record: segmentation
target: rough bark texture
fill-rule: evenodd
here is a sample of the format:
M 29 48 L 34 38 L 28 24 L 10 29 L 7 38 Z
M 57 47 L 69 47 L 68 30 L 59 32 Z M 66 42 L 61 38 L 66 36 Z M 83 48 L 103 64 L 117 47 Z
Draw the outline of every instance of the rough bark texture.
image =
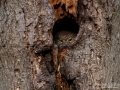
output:
M 28 90 L 32 88 L 31 79 L 31 71 L 30 66 L 31 66 L 30 62 L 30 58 L 28 54 L 28 52 L 26 48 L 24 48 L 25 45 L 23 41 L 25 36 L 25 32 L 26 28 L 25 23 L 25 13 L 23 9 L 25 1 L 19 1 L 19 2 L 15 0 L 13 1 L 9 0 L 1 0 L 0 3 L 0 90 Z
M 120 20 L 120 1 L 118 0 L 58 0 L 1 0 L 0 3 L 0 90 L 120 90 L 120 63 L 119 58 L 120 60 L 120 26 L 119 28 Z M 55 35 L 51 33 L 57 32 L 57 29 L 53 30 L 56 22 L 59 23 L 61 19 L 64 19 L 64 17 L 69 17 L 67 18 L 74 20 L 78 24 L 79 28 L 78 33 L 73 43 L 68 47 L 63 48 L 59 51 L 59 46 L 54 43 L 53 35 Z

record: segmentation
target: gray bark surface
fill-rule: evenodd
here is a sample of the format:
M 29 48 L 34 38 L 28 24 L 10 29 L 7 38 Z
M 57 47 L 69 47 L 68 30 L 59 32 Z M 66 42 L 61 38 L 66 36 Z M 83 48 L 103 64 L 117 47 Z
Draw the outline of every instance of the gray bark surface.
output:
M 120 61 L 120 0 L 80 0 L 82 1 L 70 0 L 76 3 L 69 7 L 68 0 L 62 1 L 64 0 L 54 0 L 54 4 L 51 0 L 7 0 L 1 0 L 0 3 L 0 90 L 119 90 L 120 88 L 120 65 L 119 67 Z M 63 56 L 58 50 L 57 46 L 55 46 L 53 37 L 52 33 L 53 31 L 53 27 L 56 21 L 68 15 L 68 12 L 73 15 L 77 22 L 79 26 L 79 33 L 76 38 L 77 42 L 74 46 L 66 49 Z M 66 12 L 62 7 L 60 4 L 66 5 Z M 83 36 L 79 38 L 80 32 L 84 30 Z M 56 61 L 58 60 L 62 59 L 61 63 Z M 55 5 L 60 7 L 60 8 L 56 8 Z M 57 55 L 61 55 L 59 59 Z M 61 77 L 58 79 L 57 75 Z M 56 75 L 57 69 L 58 71 Z M 60 64 L 57 66 L 55 65 Z

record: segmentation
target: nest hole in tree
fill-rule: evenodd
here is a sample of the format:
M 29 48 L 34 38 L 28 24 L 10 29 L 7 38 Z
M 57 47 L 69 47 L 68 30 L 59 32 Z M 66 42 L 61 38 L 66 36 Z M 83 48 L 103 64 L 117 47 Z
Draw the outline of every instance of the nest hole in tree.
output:
M 55 37 L 58 32 L 65 31 L 75 33 L 77 37 L 77 33 L 79 32 L 79 25 L 76 20 L 77 19 L 72 18 L 74 17 L 69 17 L 67 16 L 63 18 L 56 21 L 53 27 L 53 40 L 55 40 Z

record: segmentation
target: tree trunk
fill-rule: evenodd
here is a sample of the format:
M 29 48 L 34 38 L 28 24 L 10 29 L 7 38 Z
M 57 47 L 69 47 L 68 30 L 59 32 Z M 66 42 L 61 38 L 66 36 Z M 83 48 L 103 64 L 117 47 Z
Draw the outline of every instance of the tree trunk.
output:
M 118 0 L 72 0 L 17 0 L 1 0 L 0 3 L 0 56 L 0 90 L 119 90 L 120 88 L 120 60 L 120 26 L 119 28 L 120 20 L 120 16 L 119 18 L 120 10 L 120 1 Z M 63 38 L 64 42 L 67 39 L 66 43 L 59 44 L 59 38 Z M 75 35 L 77 37 L 70 39 L 74 41 L 69 41 L 70 35 Z M 64 36 L 64 31 L 68 33 L 68 34 Z

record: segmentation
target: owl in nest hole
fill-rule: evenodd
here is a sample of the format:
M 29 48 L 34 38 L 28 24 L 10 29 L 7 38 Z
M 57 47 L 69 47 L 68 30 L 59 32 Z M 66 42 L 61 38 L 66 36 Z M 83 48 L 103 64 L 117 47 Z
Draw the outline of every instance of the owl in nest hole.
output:
M 76 37 L 77 34 L 73 32 L 69 31 L 61 31 L 57 32 L 54 38 L 55 38 L 55 43 L 60 47 L 68 46 L 69 45 L 73 42 L 75 37 Z

